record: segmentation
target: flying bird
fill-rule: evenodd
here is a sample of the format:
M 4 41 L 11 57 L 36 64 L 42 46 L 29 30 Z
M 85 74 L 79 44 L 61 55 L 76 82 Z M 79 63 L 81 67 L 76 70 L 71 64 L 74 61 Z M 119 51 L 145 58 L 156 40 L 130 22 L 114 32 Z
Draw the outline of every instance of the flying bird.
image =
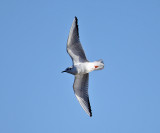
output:
M 91 117 L 92 115 L 91 107 L 90 105 L 88 92 L 88 88 L 89 72 L 96 70 L 100 70 L 104 68 L 104 65 L 103 60 L 93 61 L 95 62 L 89 62 L 86 57 L 85 53 L 80 42 L 79 37 L 78 20 L 76 16 L 74 19 L 70 30 L 68 39 L 67 44 L 67 51 L 70 56 L 72 60 L 73 64 L 72 66 L 67 68 L 63 71 L 61 72 L 66 72 L 74 75 L 75 77 L 73 87 L 74 92 L 80 104 L 87 114 Z

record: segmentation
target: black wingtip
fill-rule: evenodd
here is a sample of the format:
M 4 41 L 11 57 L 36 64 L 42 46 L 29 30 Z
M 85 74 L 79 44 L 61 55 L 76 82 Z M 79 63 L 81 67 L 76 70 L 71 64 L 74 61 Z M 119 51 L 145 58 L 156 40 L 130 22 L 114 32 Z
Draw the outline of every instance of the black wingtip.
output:
M 77 33 L 77 34 L 79 38 L 79 33 L 78 24 L 78 20 L 76 16 L 75 17 L 74 21 L 76 25 Z
M 90 117 L 92 117 L 92 113 L 91 112 Z
M 75 15 L 75 19 L 77 26 L 78 24 L 78 20 L 76 16 Z
M 92 117 L 92 112 L 90 104 L 89 99 L 88 100 L 89 107 L 90 117 Z
M 88 116 L 92 117 L 92 111 L 90 106 L 89 105 L 89 109 L 90 115 Z

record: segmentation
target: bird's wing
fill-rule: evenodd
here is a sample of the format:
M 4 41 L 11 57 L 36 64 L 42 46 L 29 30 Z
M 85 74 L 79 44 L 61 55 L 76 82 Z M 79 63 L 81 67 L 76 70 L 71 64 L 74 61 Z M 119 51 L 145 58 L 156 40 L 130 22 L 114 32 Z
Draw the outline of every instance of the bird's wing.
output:
M 87 114 L 91 117 L 92 115 L 91 107 L 90 105 L 88 93 L 88 85 L 89 75 L 88 73 L 86 74 L 80 75 L 76 75 L 75 78 L 73 88 L 74 88 L 74 92 L 80 104 Z
M 77 25 L 78 21 L 76 16 L 72 24 L 69 35 L 67 43 L 67 51 L 71 58 L 72 58 L 73 64 L 75 64 L 81 62 L 88 62 L 87 58 L 86 57 L 83 49 L 80 42 L 79 38 L 78 23 Z

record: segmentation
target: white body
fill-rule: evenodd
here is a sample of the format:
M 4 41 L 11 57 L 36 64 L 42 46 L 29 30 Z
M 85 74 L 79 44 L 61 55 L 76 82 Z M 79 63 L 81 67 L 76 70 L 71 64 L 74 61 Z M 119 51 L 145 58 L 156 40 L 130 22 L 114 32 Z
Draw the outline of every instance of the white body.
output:
M 73 68 L 69 71 L 67 72 L 69 73 L 74 74 L 72 75 L 85 74 L 91 72 L 95 70 L 100 70 L 104 68 L 104 64 L 102 60 L 98 61 L 92 62 L 88 62 L 80 63 L 74 65 L 70 68 Z

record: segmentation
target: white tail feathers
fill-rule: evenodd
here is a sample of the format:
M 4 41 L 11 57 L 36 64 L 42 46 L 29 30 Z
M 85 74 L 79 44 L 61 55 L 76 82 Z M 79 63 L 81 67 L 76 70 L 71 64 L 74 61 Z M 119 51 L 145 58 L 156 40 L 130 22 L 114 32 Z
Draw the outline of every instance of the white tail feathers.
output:
M 96 70 L 100 70 L 104 68 L 104 63 L 102 59 L 101 59 L 97 61 L 94 61 L 95 69 Z

